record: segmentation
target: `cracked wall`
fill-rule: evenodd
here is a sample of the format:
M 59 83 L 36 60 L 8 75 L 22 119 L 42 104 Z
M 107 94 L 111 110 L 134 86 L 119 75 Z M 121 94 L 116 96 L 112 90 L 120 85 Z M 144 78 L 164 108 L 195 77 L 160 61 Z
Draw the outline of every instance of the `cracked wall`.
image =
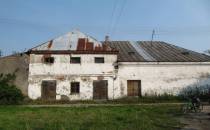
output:
M 117 56 L 111 54 L 107 55 L 91 54 L 80 55 L 82 54 L 62 55 L 50 55 L 55 58 L 55 60 L 53 64 L 43 64 L 42 59 L 43 55 L 36 55 L 32 54 L 31 56 L 30 54 L 29 77 L 29 84 L 28 91 L 29 97 L 33 99 L 37 99 L 41 97 L 41 82 L 44 80 L 56 80 L 57 84 L 56 89 L 56 99 L 64 99 L 62 98 L 73 100 L 88 100 L 93 98 L 93 81 L 96 80 L 102 79 L 108 81 L 108 98 L 113 100 L 114 96 L 114 86 L 115 82 L 114 78 L 116 74 L 115 73 L 113 63 L 117 61 Z M 71 94 L 71 82 L 80 82 L 80 93 L 78 94 Z M 71 64 L 70 61 L 70 57 L 81 57 L 81 63 L 79 64 Z M 98 64 L 94 63 L 94 57 L 104 57 L 105 63 L 101 64 Z

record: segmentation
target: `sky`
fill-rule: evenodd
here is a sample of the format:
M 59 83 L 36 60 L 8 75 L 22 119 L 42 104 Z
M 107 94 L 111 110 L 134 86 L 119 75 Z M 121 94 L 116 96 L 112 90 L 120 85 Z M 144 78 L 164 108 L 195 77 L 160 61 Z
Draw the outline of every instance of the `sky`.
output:
M 109 34 L 110 40 L 125 40 L 134 41 L 138 40 L 143 41 L 147 41 L 152 39 L 152 31 L 155 30 L 154 37 L 154 41 L 163 41 L 189 49 L 200 52 L 210 49 L 210 0 L 0 0 L 0 49 L 4 55 L 8 55 L 15 51 L 20 52 L 24 51 L 44 42 L 62 35 L 75 29 L 77 29 L 85 33 L 94 37 L 100 41 L 104 40 L 105 36 Z

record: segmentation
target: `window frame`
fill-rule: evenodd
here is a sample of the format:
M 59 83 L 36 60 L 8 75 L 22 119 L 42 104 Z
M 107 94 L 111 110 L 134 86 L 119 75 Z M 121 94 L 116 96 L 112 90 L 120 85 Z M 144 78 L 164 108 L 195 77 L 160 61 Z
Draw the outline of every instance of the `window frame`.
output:
M 103 57 L 94 57 L 94 63 L 98 64 L 102 64 L 105 63 L 105 58 Z M 98 61 L 97 62 L 97 60 L 98 60 Z M 101 63 L 101 61 L 102 61 L 102 62 Z
M 72 63 L 72 64 L 81 64 L 81 57 L 70 57 L 70 63 Z M 79 59 L 79 62 L 75 62 L 76 60 L 75 59 L 77 59 L 78 58 Z M 74 60 L 71 60 L 74 59 Z M 74 62 L 73 62 L 74 61 Z
M 47 57 L 44 57 L 44 61 L 42 61 L 46 64 L 53 64 L 55 62 L 55 58 L 51 56 Z M 47 61 L 47 59 L 48 59 L 48 60 Z
M 79 94 L 80 92 L 80 82 L 71 82 L 71 90 L 70 94 Z M 73 93 L 72 91 L 73 89 Z M 78 87 L 78 88 L 77 89 L 77 87 Z

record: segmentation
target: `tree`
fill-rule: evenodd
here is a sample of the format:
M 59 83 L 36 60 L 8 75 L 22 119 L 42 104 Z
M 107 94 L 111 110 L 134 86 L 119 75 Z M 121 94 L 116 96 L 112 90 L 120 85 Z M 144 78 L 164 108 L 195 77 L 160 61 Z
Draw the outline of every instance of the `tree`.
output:
M 19 89 L 13 84 L 16 77 L 15 74 L 0 74 L 0 104 L 16 104 L 20 103 L 23 99 L 24 97 Z

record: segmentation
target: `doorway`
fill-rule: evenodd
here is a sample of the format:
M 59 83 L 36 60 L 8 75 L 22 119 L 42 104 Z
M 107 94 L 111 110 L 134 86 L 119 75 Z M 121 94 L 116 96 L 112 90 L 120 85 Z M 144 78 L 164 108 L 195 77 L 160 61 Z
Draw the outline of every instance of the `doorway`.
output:
M 56 81 L 54 80 L 44 80 L 46 81 L 42 81 L 42 86 L 41 84 L 42 89 L 41 94 L 41 98 L 47 100 L 56 100 Z
M 141 96 L 141 80 L 127 80 L 127 96 Z
M 94 81 L 93 82 L 93 99 L 98 100 L 108 99 L 108 81 L 106 80 L 96 80 Z

